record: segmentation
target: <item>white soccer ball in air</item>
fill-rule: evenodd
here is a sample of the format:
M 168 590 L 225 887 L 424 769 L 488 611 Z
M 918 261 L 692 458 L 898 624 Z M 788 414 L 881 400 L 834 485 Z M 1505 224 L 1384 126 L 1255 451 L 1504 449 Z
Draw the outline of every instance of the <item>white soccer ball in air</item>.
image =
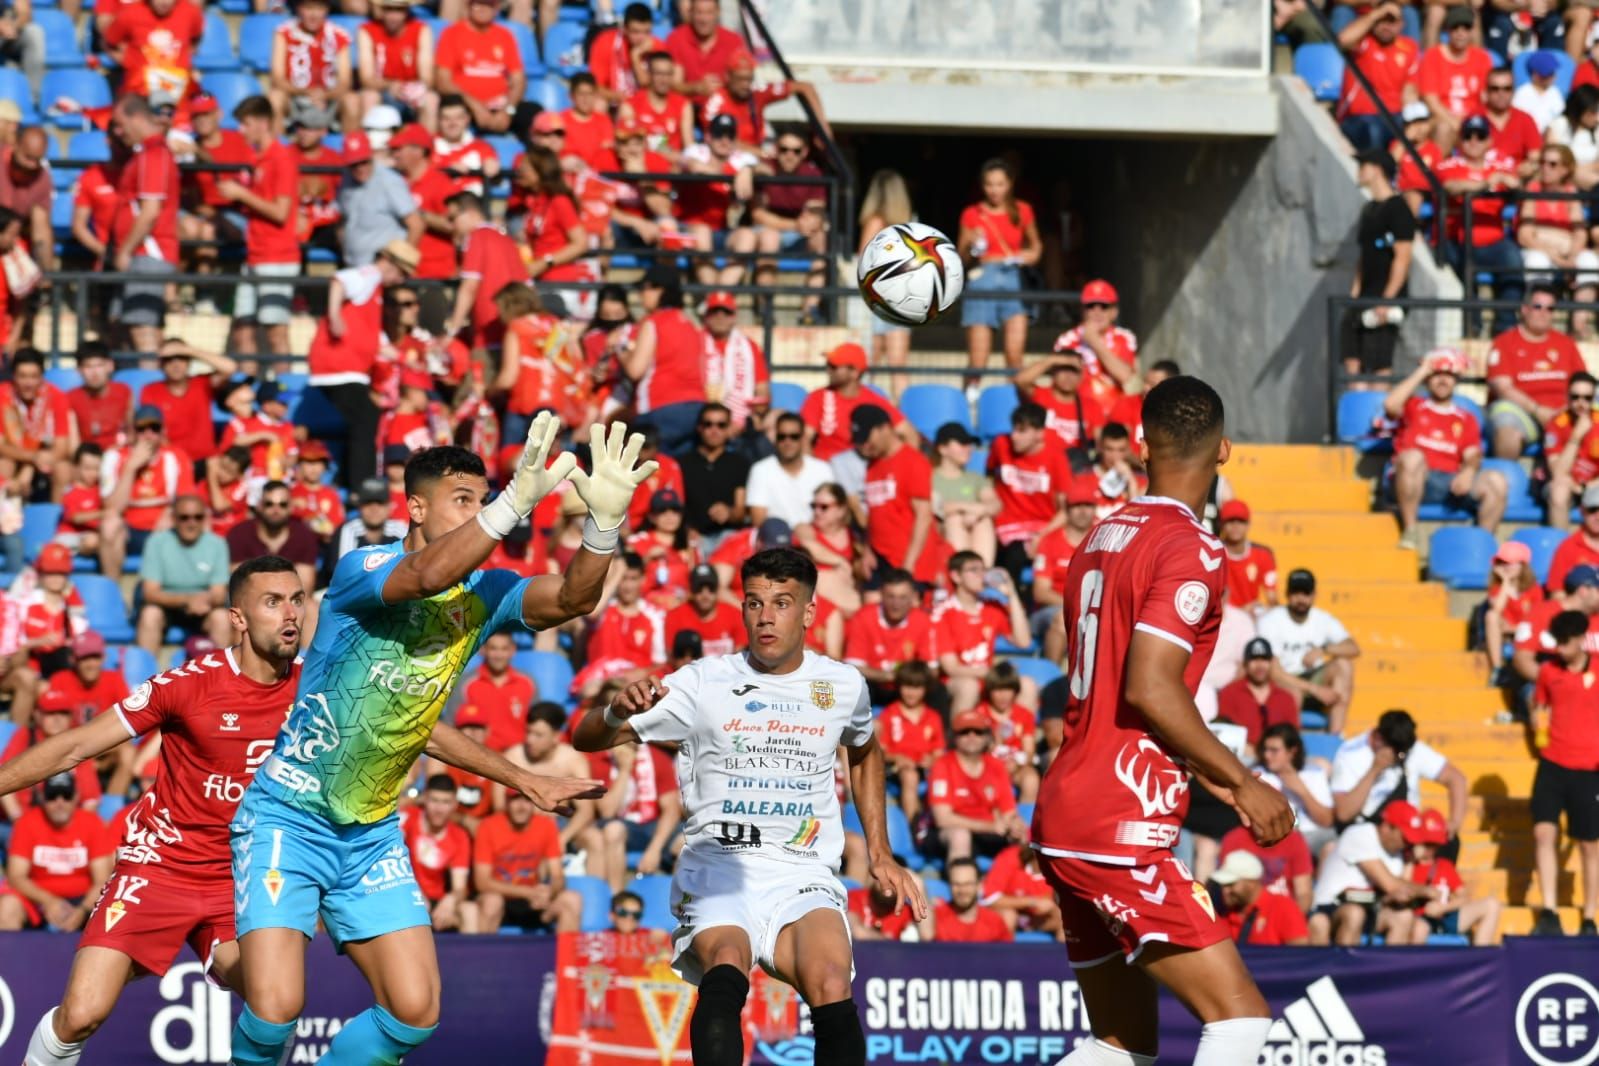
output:
M 858 289 L 869 308 L 884 321 L 903 326 L 917 326 L 932 322 L 951 307 L 962 294 L 965 272 L 955 245 L 942 232 L 921 222 L 888 225 L 874 236 L 859 257 L 857 268 Z

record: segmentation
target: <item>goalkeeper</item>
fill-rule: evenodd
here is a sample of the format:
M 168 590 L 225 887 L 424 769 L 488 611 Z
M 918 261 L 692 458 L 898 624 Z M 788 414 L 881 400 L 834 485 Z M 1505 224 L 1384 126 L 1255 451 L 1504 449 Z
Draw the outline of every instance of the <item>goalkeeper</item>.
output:
M 280 1063 L 305 1001 L 304 954 L 320 914 L 327 932 L 367 978 L 377 1003 L 340 1030 L 320 1062 L 337 1066 L 397 1063 L 431 1035 L 440 1017 L 440 978 L 428 915 L 411 869 L 395 809 L 401 786 L 418 755 L 428 755 L 520 790 L 544 810 L 567 812 L 573 799 L 603 795 L 601 781 L 550 778 L 528 773 L 437 720 L 466 663 L 487 636 L 510 625 L 546 630 L 595 608 L 633 491 L 657 466 L 637 461 L 643 439 L 619 423 L 592 429 L 592 471 L 583 473 L 569 453 L 550 460 L 559 425 L 553 417 L 540 414 L 510 484 L 490 503 L 483 459 L 459 447 L 436 447 L 413 455 L 404 473 L 411 528 L 402 544 L 361 548 L 341 558 L 323 602 L 321 619 L 303 667 L 296 703 L 237 811 L 230 833 L 245 1006 L 232 1034 L 232 1063 L 244 1066 Z M 497 542 L 530 515 L 537 501 L 567 479 L 588 508 L 581 550 L 563 575 L 523 578 L 511 572 L 478 570 Z

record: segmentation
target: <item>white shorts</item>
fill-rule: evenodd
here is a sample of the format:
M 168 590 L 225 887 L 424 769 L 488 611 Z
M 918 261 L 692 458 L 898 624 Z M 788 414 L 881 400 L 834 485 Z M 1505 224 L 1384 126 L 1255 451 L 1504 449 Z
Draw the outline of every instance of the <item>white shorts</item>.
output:
M 241 321 L 253 320 L 262 326 L 284 325 L 290 322 L 295 291 L 294 286 L 240 284 L 236 290 L 234 308 L 234 318 Z M 281 278 L 295 278 L 301 274 L 301 265 L 297 263 L 264 263 L 244 266 L 243 276 Z
M 848 936 L 847 897 L 840 880 L 826 867 L 750 857 L 737 858 L 696 855 L 686 851 L 679 857 L 671 888 L 671 909 L 679 924 L 672 934 L 674 953 L 672 968 L 683 980 L 698 987 L 704 971 L 690 947 L 696 935 L 720 925 L 742 928 L 749 940 L 754 962 L 775 977 L 773 959 L 780 931 L 815 909 L 830 908 L 837 910 Z

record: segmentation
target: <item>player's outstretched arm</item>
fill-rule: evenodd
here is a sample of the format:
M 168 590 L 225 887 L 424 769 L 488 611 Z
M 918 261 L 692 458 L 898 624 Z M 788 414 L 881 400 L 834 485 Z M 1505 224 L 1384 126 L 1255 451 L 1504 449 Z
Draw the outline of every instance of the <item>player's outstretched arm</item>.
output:
M 650 709 L 662 700 L 670 690 L 664 685 L 652 677 L 635 682 L 624 688 L 600 714 L 586 713 L 572 736 L 573 747 L 582 752 L 598 752 L 625 744 L 638 743 L 639 738 L 627 719 Z
M 73 769 L 81 763 L 111 750 L 130 739 L 128 731 L 115 712 L 101 714 L 83 725 L 46 739 L 27 749 L 19 756 L 0 765 L 0 796 L 22 791 L 55 774 Z
M 1284 838 L 1294 827 L 1294 814 L 1283 795 L 1253 776 L 1240 760 L 1210 732 L 1182 678 L 1190 655 L 1186 649 L 1164 638 L 1140 631 L 1134 631 L 1126 669 L 1125 699 L 1141 714 L 1152 731 L 1234 809 L 1260 842 L 1270 845 Z
M 559 420 L 548 412 L 541 412 L 530 427 L 527 442 L 509 485 L 478 513 L 477 520 L 465 523 L 416 552 L 409 553 L 387 574 L 382 591 L 383 602 L 389 604 L 410 600 L 425 599 L 456 585 L 481 566 L 498 542 L 530 515 L 536 503 L 567 478 L 577 460 L 569 453 L 561 453 L 550 463 L 560 428 Z
M 608 429 L 596 423 L 591 426 L 591 472 L 570 468 L 569 475 L 573 488 L 588 507 L 589 514 L 584 523 L 581 548 L 564 574 L 532 579 L 523 597 L 523 618 L 527 626 L 539 630 L 549 629 L 592 612 L 600 601 L 612 555 L 620 542 L 620 527 L 637 486 L 652 476 L 659 466 L 655 461 L 637 462 L 643 443 L 642 434 L 628 434 L 626 425 L 615 421 Z
M 919 923 L 928 916 L 928 904 L 921 885 L 893 856 L 887 833 L 884 758 L 876 737 L 872 736 L 863 746 L 846 748 L 851 770 L 851 790 L 866 838 L 870 874 L 883 895 L 893 895 L 896 915 L 907 902 Z
M 605 783 L 596 779 L 564 778 L 535 774 L 510 762 L 498 753 L 472 740 L 451 725 L 441 722 L 436 724 L 426 747 L 427 755 L 444 763 L 499 783 L 526 796 L 541 810 L 571 816 L 576 800 L 601 798 L 605 793 Z

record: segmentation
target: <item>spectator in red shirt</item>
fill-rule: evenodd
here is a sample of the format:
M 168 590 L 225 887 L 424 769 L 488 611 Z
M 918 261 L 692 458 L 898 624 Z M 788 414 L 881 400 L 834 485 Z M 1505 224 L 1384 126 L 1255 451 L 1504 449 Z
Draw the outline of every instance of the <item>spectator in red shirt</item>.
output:
M 1448 842 L 1450 835 L 1446 818 L 1434 808 L 1421 811 L 1420 838 L 1410 846 L 1411 861 L 1410 878 L 1414 883 L 1433 889 L 1436 895 L 1416 910 L 1417 920 L 1412 929 L 1411 944 L 1424 945 L 1431 933 L 1469 935 L 1473 946 L 1485 947 L 1497 944 L 1502 904 L 1495 895 L 1471 900 L 1465 899 L 1465 885 L 1452 861 L 1439 855 L 1439 848 Z
M 705 141 L 687 146 L 683 154 L 682 169 L 689 173 L 725 176 L 730 181 L 689 183 L 677 187 L 678 214 L 684 230 L 700 252 L 725 251 L 747 253 L 755 250 L 756 240 L 745 205 L 752 203 L 755 193 L 754 175 L 761 159 L 737 144 L 737 125 L 730 115 L 723 114 L 709 121 Z M 728 287 L 741 284 L 747 266 L 743 259 L 732 261 L 719 269 L 709 256 L 696 260 L 696 274 L 701 284 Z M 732 207 L 740 206 L 739 223 L 733 224 Z
M 620 125 L 635 125 L 645 133 L 648 148 L 673 163 L 680 162 L 682 152 L 694 138 L 693 104 L 685 97 L 674 90 L 676 65 L 668 51 L 651 51 L 645 57 L 647 80 L 622 106 L 617 114 Z
M 1509 484 L 1499 471 L 1481 469 L 1483 452 L 1476 416 L 1454 404 L 1455 385 L 1466 364 L 1463 356 L 1453 349 L 1435 349 L 1424 358 L 1417 369 L 1390 389 L 1384 400 L 1384 413 L 1399 423 L 1393 466 L 1393 491 L 1401 521 L 1401 547 L 1417 547 L 1417 514 L 1421 503 L 1448 503 L 1458 508 L 1475 509 L 1479 526 L 1492 534 L 1504 514 Z M 1425 381 L 1426 398 L 1414 394 Z
M 1480 112 L 1490 123 L 1493 148 L 1498 154 L 1516 162 L 1520 176 L 1525 180 L 1538 177 L 1538 154 L 1544 139 L 1536 120 L 1526 112 L 1512 105 L 1515 87 L 1513 72 L 1508 68 L 1493 70 L 1488 74 L 1483 92 Z
M 827 240 L 827 210 L 828 190 L 825 185 L 763 184 L 757 188 L 751 216 L 756 226 L 756 251 L 772 255 L 810 252 L 819 257 L 812 260 L 806 281 L 808 286 L 819 287 L 825 283 L 825 259 Z M 806 137 L 795 129 L 783 129 L 777 136 L 775 148 L 776 174 L 787 177 L 822 176 L 822 171 L 810 158 Z M 778 261 L 764 258 L 756 263 L 755 285 L 773 284 L 777 278 Z M 801 308 L 801 322 L 811 320 L 820 304 L 820 299 L 807 297 Z
M 909 907 L 904 907 L 897 896 L 881 894 L 874 884 L 869 887 L 865 886 L 849 890 L 847 898 L 847 912 L 852 940 L 900 940 L 908 927 L 912 924 L 913 916 Z
M 1462 122 L 1477 109 L 1488 74 L 1494 67 L 1492 56 L 1485 50 L 1472 44 L 1475 16 L 1469 4 L 1450 7 L 1444 18 L 1442 42 L 1424 51 L 1416 70 L 1416 88 L 1431 110 L 1434 121 L 1434 138 L 1445 151 L 1451 150 L 1463 133 Z
M 582 898 L 565 886 L 559 830 L 553 817 L 538 813 L 531 800 L 516 791 L 507 794 L 505 810 L 486 816 L 477 828 L 473 856 L 474 884 L 477 891 L 481 931 L 486 934 L 497 933 L 503 924 L 524 929 L 557 932 L 577 932 L 582 917 Z
M 1031 566 L 1042 538 L 1065 525 L 1065 496 L 1073 477 L 1068 458 L 1058 449 L 1048 446 L 1047 413 L 1042 406 L 1029 401 L 1019 404 L 1010 415 L 1011 432 L 995 439 L 990 449 L 987 466 L 1001 508 L 994 524 L 1000 546 L 996 561 L 1008 571 L 1019 586 L 1022 573 Z
M 702 120 L 707 126 L 718 114 L 730 114 L 738 124 L 736 138 L 741 145 L 759 153 L 767 143 L 767 125 L 764 117 L 765 109 L 772 104 L 797 95 L 809 105 L 825 135 L 830 133 L 819 97 L 811 83 L 799 80 L 757 85 L 755 81 L 756 61 L 747 50 L 740 49 L 729 60 L 724 85 L 711 93 L 703 105 Z
M 1038 852 L 1030 846 L 1016 844 L 997 855 L 983 880 L 982 903 L 996 911 L 1013 931 L 1022 930 L 1048 933 L 1061 940 L 1064 935 L 1061 914 L 1052 888 L 1040 869 Z
M 652 11 L 649 5 L 633 1 L 626 6 L 620 26 L 613 26 L 598 33 L 589 47 L 588 65 L 600 95 L 608 106 L 615 107 L 626 103 L 648 80 L 646 56 L 666 46 L 654 36 Z
M 1571 374 L 1567 385 L 1566 406 L 1548 422 L 1543 439 L 1543 460 L 1547 477 L 1548 524 L 1558 529 L 1569 529 L 1573 500 L 1599 477 L 1599 434 L 1592 423 L 1597 380 L 1584 370 Z
M 719 0 L 689 0 L 687 21 L 669 33 L 665 46 L 676 66 L 676 88 L 690 97 L 696 105 L 703 105 L 709 95 L 726 82 L 728 67 L 734 55 L 744 49 L 744 42 L 738 35 L 720 25 L 721 16 Z
M 1137 363 L 1138 342 L 1135 332 L 1119 324 L 1119 294 L 1112 284 L 1102 279 L 1094 279 L 1085 284 L 1081 294 L 1082 322 L 1058 336 L 1054 344 L 1054 352 L 1061 353 L 1076 349 L 1083 361 L 1085 378 L 1080 389 L 1090 402 L 1108 413 L 1117 408 L 1124 396 L 1135 394 L 1154 384 L 1150 381 L 1140 382 Z
M 1562 589 L 1568 574 L 1580 565 L 1599 566 L 1599 485 L 1590 485 L 1583 493 L 1580 503 L 1582 513 L 1581 526 L 1556 547 L 1544 586 L 1552 592 Z
M 1473 272 L 1490 272 L 1494 276 L 1493 288 L 1496 300 L 1520 300 L 1524 286 L 1520 248 L 1506 234 L 1502 216 L 1505 191 L 1520 188 L 1517 162 L 1501 155 L 1491 147 L 1491 126 L 1484 116 L 1473 115 L 1461 124 L 1458 151 L 1440 162 L 1434 172 L 1451 197 L 1446 226 L 1445 258 L 1459 275 L 1464 269 L 1463 242 L 1468 239 L 1463 195 L 1468 192 L 1475 194 L 1469 224 Z M 1512 312 L 1502 309 L 1494 314 L 1493 329 L 1502 332 L 1514 324 Z
M 189 82 L 194 76 L 193 49 L 204 31 L 204 17 L 198 5 L 182 0 L 148 0 L 144 3 L 114 5 L 117 9 L 115 16 L 103 32 L 102 41 L 123 72 L 119 93 L 182 101 L 188 94 Z
M 1406 105 L 1401 115 L 1405 136 L 1416 150 L 1427 170 L 1435 171 L 1444 154 L 1439 146 L 1431 139 L 1431 113 L 1426 104 L 1417 100 Z M 1396 187 L 1413 215 L 1417 215 L 1431 196 L 1432 186 L 1422 168 L 1396 140 L 1388 148 L 1398 162 Z
M 1037 403 L 1045 409 L 1047 428 L 1052 436 L 1052 446 L 1068 452 L 1075 450 L 1081 460 L 1086 461 L 1097 431 L 1106 423 L 1105 413 L 1098 403 L 1086 397 L 1083 391 L 1085 360 L 1081 350 L 1073 347 L 1034 361 L 1017 372 L 1014 381 L 1020 402 Z
M 1221 841 L 1220 857 L 1223 862 L 1234 852 L 1244 851 L 1256 858 L 1264 868 L 1261 881 L 1268 893 L 1292 900 L 1301 915 L 1308 914 L 1313 905 L 1314 863 L 1309 843 L 1301 832 L 1293 832 L 1274 845 L 1263 845 L 1256 841 L 1248 828 L 1240 825 L 1227 832 Z
M 1575 158 L 1569 145 L 1549 144 L 1535 155 L 1540 178 L 1525 185 L 1529 196 L 1522 201 L 1517 217 L 1516 237 L 1529 278 L 1550 285 L 1579 303 L 1591 303 L 1599 289 L 1599 255 L 1591 247 L 1584 205 L 1581 200 L 1543 200 L 1529 195 L 1540 192 L 1572 194 L 1577 193 Z M 1572 333 L 1586 340 L 1594 335 L 1592 311 L 1573 310 L 1568 321 Z M 1557 267 L 1562 272 L 1558 277 L 1549 272 Z
M 517 174 L 526 180 L 523 231 L 528 247 L 531 278 L 548 282 L 585 280 L 587 267 L 581 260 L 589 247 L 588 235 L 583 225 L 577 199 L 564 177 L 560 160 L 555 153 L 535 146 L 526 153 Z
M 1035 639 L 1042 641 L 1043 655 L 1057 662 L 1065 655 L 1065 629 L 1053 624 L 1063 606 L 1070 560 L 1097 520 L 1098 490 L 1093 478 L 1078 475 L 1069 482 L 1065 497 L 1065 525 L 1042 537 L 1033 560 L 1033 579 L 1032 594 L 1035 608 L 1030 619 Z
M 993 740 L 992 724 L 986 715 L 974 709 L 954 713 L 950 722 L 955 746 L 934 761 L 928 773 L 928 802 L 936 832 L 928 840 L 929 854 L 943 853 L 948 862 L 978 854 L 993 856 L 1011 844 L 1025 842 L 1029 831 L 1017 810 L 1017 801 L 1007 767 L 990 753 Z
M 619 557 L 621 568 L 610 602 L 601 608 L 598 617 L 588 635 L 585 657 L 588 661 L 611 658 L 627 659 L 642 668 L 650 668 L 665 661 L 666 651 L 664 613 L 642 599 L 645 563 L 634 552 L 623 552 Z
M 1303 946 L 1310 943 L 1306 916 L 1292 898 L 1266 891 L 1263 881 L 1265 870 L 1261 860 L 1249 851 L 1239 850 L 1230 853 L 1210 878 L 1219 886 L 1224 913 L 1218 915 L 1228 922 L 1235 942 L 1256 946 Z
M 242 244 L 245 236 L 237 213 L 227 212 L 228 202 L 217 193 L 216 180 L 227 172 L 192 171 L 182 174 L 183 212 L 180 216 L 180 236 L 183 240 L 222 241 L 230 245 Z M 255 159 L 255 152 L 236 129 L 223 129 L 219 102 L 210 94 L 202 92 L 191 97 L 188 102 L 193 135 L 193 150 L 196 163 L 240 164 L 235 176 L 242 174 Z M 191 261 L 197 272 L 210 273 L 216 270 L 218 250 L 214 247 L 193 249 Z M 113 137 L 113 160 L 117 161 L 116 147 L 121 141 Z
M 900 663 L 893 672 L 898 698 L 883 709 L 876 723 L 877 734 L 889 772 L 898 777 L 899 801 L 908 821 L 914 821 L 921 809 L 920 794 L 925 776 L 934 762 L 947 748 L 942 718 L 925 700 L 936 678 L 926 662 L 912 659 Z
M 933 668 L 937 660 L 931 618 L 920 605 L 915 582 L 911 574 L 901 569 L 887 569 L 879 573 L 879 603 L 864 605 L 847 623 L 845 659 L 868 679 L 873 704 L 887 703 L 896 697 L 897 671 L 902 664 L 916 660 Z
M 243 135 L 257 156 L 245 179 L 219 178 L 215 184 L 220 197 L 235 204 L 247 219 L 245 274 L 276 278 L 298 277 L 302 253 L 298 223 L 300 191 L 299 168 L 294 151 L 277 141 L 274 132 L 275 118 L 271 103 L 265 96 L 253 96 L 241 101 L 233 113 Z M 255 330 L 258 325 L 265 332 L 268 349 L 275 356 L 288 355 L 288 326 L 295 289 L 281 285 L 243 285 L 237 289 L 231 347 L 248 356 L 256 353 Z
M 516 40 L 506 28 L 495 22 L 499 7 L 498 0 L 468 0 L 466 19 L 452 24 L 440 35 L 436 56 L 436 87 L 441 96 L 460 94 L 471 113 L 473 124 L 481 133 L 502 133 L 508 130 L 517 102 L 522 101 L 526 79 Z
M 942 942 L 995 943 L 1013 941 L 1014 934 L 1008 922 L 995 910 L 981 903 L 980 873 L 977 864 L 969 858 L 950 859 L 946 866 L 946 878 L 950 892 L 950 902 L 936 901 L 927 920 L 921 925 L 930 926 L 932 935 L 923 939 Z
M 45 926 L 55 931 L 72 932 L 82 928 L 112 870 L 117 838 L 94 813 L 79 806 L 76 786 L 71 773 L 53 775 L 38 788 L 43 802 L 23 815 L 12 830 L 6 866 L 7 883 L 0 885 L 0 930 L 17 930 Z
M 1595 688 L 1595 669 L 1587 644 L 1589 617 L 1580 611 L 1562 611 L 1548 624 L 1556 661 L 1544 663 L 1539 670 L 1533 700 L 1534 745 L 1540 750 L 1531 803 L 1536 867 L 1540 897 L 1545 903 L 1532 931 L 1536 934 L 1560 932 L 1559 922 L 1548 902 L 1557 898 L 1559 825 L 1564 812 L 1568 837 L 1576 842 L 1582 858 L 1584 891 L 1581 906 L 1581 935 L 1599 935 L 1594 922 L 1599 908 L 1599 688 Z
M 12 359 L 12 381 L 0 385 L 0 478 L 30 490 L 36 473 L 44 476 L 51 484 L 52 499 L 59 499 L 72 478 L 71 450 L 74 433 L 70 408 L 65 394 L 44 379 L 44 357 L 32 347 L 22 347 Z
M 427 777 L 419 805 L 402 809 L 401 825 L 418 886 L 427 905 L 435 932 L 457 931 L 469 935 L 477 932 L 477 904 L 466 899 L 470 888 L 472 853 L 472 838 L 455 818 L 459 805 L 456 782 L 445 773 Z
M 324 544 L 331 540 L 345 520 L 344 506 L 337 490 L 323 482 L 331 457 L 325 444 L 317 440 L 309 440 L 300 445 L 296 465 L 296 478 L 291 490 L 292 514 L 306 523 Z
M 643 423 L 654 424 L 660 433 L 660 449 L 676 458 L 693 446 L 702 407 L 707 400 L 704 369 L 705 342 L 702 330 L 685 314 L 681 275 L 674 265 L 658 264 L 650 268 L 641 281 L 641 301 L 646 313 L 631 348 L 621 355 L 621 372 L 635 383 L 635 426 Z
M 609 756 L 614 765 L 612 786 L 596 805 L 603 821 L 599 833 L 609 854 L 604 867 L 609 874 L 613 889 L 625 884 L 628 878 L 628 852 L 640 852 L 635 869 L 640 877 L 660 873 L 669 855 L 668 849 L 683 819 L 682 804 L 672 753 L 653 745 L 623 745 L 612 749 Z
M 1529 704 L 1533 694 L 1531 684 L 1536 681 L 1542 664 L 1546 662 L 1558 661 L 1557 644 L 1550 631 L 1553 619 L 1566 610 L 1577 611 L 1589 617 L 1589 633 L 1586 645 L 1590 654 L 1599 653 L 1599 570 L 1591 563 L 1583 562 L 1569 568 L 1563 575 L 1560 586 L 1549 586 L 1552 594 L 1558 587 L 1564 597 L 1549 599 L 1533 608 L 1528 617 L 1518 626 L 1514 636 L 1512 665 L 1517 675 L 1528 684 L 1523 694 Z M 1595 490 L 1594 506 L 1599 509 L 1599 490 Z
M 168 508 L 177 497 L 194 493 L 193 460 L 167 443 L 160 408 L 142 404 L 135 412 L 133 443 L 110 450 L 102 463 L 100 488 L 104 502 L 100 549 L 101 573 L 114 578 L 122 573 L 123 562 L 129 552 L 140 555 L 149 536 L 165 524 Z
M 950 552 L 936 526 L 932 508 L 931 465 L 917 449 L 903 442 L 886 408 L 869 402 L 855 406 L 849 417 L 851 441 L 868 462 L 864 490 L 867 538 L 879 564 L 907 570 L 922 584 L 931 585 L 940 579 Z M 982 558 L 967 552 L 981 565 Z M 970 705 L 976 703 L 974 691 Z
M 1548 284 L 1531 285 L 1520 310 L 1521 322 L 1494 337 L 1486 362 L 1491 402 L 1486 411 L 1492 433 L 1492 451 L 1496 458 L 1519 459 L 1527 444 L 1541 439 L 1545 428 L 1567 403 L 1567 387 L 1573 374 L 1587 368 L 1573 338 L 1553 328 L 1556 293 Z
M 1228 601 L 1231 605 L 1249 610 L 1256 616 L 1265 609 L 1278 604 L 1277 569 L 1274 553 L 1268 547 L 1250 542 L 1248 535 L 1251 518 L 1250 508 L 1243 500 L 1234 499 L 1222 504 L 1218 510 L 1218 533 L 1226 552 Z
M 525 735 L 528 710 L 538 701 L 538 689 L 532 679 L 511 665 L 516 646 L 509 634 L 497 633 L 486 639 L 481 649 L 482 664 L 465 687 L 465 700 L 482 710 L 488 721 L 487 746 L 497 751 L 504 751 L 520 743 Z
M 289 124 L 313 112 L 320 113 L 327 128 L 338 118 L 346 132 L 360 129 L 360 94 L 354 92 L 350 37 L 342 27 L 330 21 L 330 0 L 298 0 L 293 9 L 294 17 L 280 24 L 274 31 L 268 81 L 271 105 L 282 123 Z
M 608 111 L 599 105 L 603 103 L 593 74 L 582 72 L 573 76 L 569 83 L 571 106 L 560 114 L 564 123 L 566 139 L 562 154 L 575 156 L 592 169 L 608 169 L 614 165 L 614 127 Z
M 98 557 L 103 506 L 100 488 L 100 479 L 104 453 L 100 446 L 90 441 L 79 445 L 74 457 L 74 480 L 62 497 L 62 516 L 54 540 L 66 546 L 75 554 L 93 559 Z
M 799 412 L 808 428 L 810 451 L 819 459 L 829 462 L 851 450 L 851 416 L 859 406 L 868 405 L 882 408 L 902 442 L 916 448 L 921 442 L 915 429 L 888 400 L 864 386 L 863 381 L 868 365 L 868 358 L 864 348 L 853 342 L 845 342 L 828 352 L 826 360 L 827 385 L 808 394 Z
M 474 134 L 472 115 L 464 98 L 457 93 L 442 97 L 439 104 L 437 134 L 433 143 L 433 163 L 457 183 L 457 191 L 473 192 L 480 196 L 486 195 L 488 184 L 500 175 L 503 166 L 494 148 Z M 533 143 L 540 143 L 536 135 Z
M 704 656 L 731 654 L 745 645 L 747 638 L 739 608 L 720 597 L 720 579 L 715 569 L 706 563 L 693 568 L 688 580 L 689 599 L 668 612 L 665 623 L 667 644 L 675 646 L 678 635 L 685 631 L 693 631 L 701 635 Z
M 1036 768 L 1038 731 L 1037 720 L 1033 710 L 1019 702 L 1024 680 L 1009 661 L 1002 661 L 994 664 L 983 680 L 984 701 L 975 708 L 989 718 L 996 742 L 991 753 L 1007 766 L 1021 803 L 1035 802 L 1039 783 L 1039 776 Z
M 431 128 L 435 125 L 439 96 L 434 89 L 436 44 L 432 27 L 427 20 L 413 16 L 408 0 L 380 0 L 370 20 L 359 27 L 357 34 L 357 71 L 361 88 L 361 108 L 363 115 L 382 103 L 409 110 L 424 127 Z
M 1418 64 L 1418 44 L 1402 33 L 1402 5 L 1394 0 L 1384 0 L 1358 15 L 1338 33 L 1337 43 L 1349 56 L 1350 65 L 1359 69 L 1376 90 L 1379 98 L 1389 112 L 1398 115 L 1405 104 L 1417 96 L 1414 82 Z M 1357 151 L 1385 146 L 1389 139 L 1388 128 L 1374 103 L 1351 71 L 1346 70 L 1337 110 L 1342 131 Z
M 434 138 L 420 125 L 410 124 L 398 131 L 389 142 L 397 171 L 404 177 L 417 204 L 423 230 L 418 246 L 422 258 L 415 275 L 420 278 L 439 279 L 454 277 L 457 269 L 457 252 L 454 241 L 454 232 L 445 206 L 448 199 L 456 190 L 456 183 L 431 161 Z
M 1015 196 L 1016 176 L 1009 163 L 997 158 L 986 161 L 980 171 L 982 198 L 962 210 L 956 246 L 967 269 L 966 295 L 960 307 L 970 368 L 978 372 L 988 365 L 995 330 L 1001 331 L 1001 343 L 1006 365 L 1013 372 L 1021 369 L 1029 320 L 1026 306 L 1013 296 L 992 296 L 996 292 L 1016 292 L 1023 288 L 1021 269 L 1037 265 L 1043 251 L 1033 207 Z M 973 375 L 966 375 L 968 398 L 975 402 L 979 379 Z
M 1243 727 L 1248 731 L 1247 741 L 1251 748 L 1257 747 L 1265 730 L 1271 726 L 1284 722 L 1298 727 L 1300 720 L 1298 703 L 1292 693 L 1272 683 L 1272 666 L 1274 655 L 1270 642 L 1260 637 L 1254 637 L 1244 648 L 1244 675 L 1217 691 L 1218 718 Z
M 216 452 L 215 430 L 211 415 L 216 390 L 238 369 L 238 364 L 227 356 L 194 348 L 177 337 L 161 341 L 159 366 L 164 379 L 145 385 L 138 398 L 139 407 L 153 407 L 162 413 L 169 442 L 189 460 L 201 463 Z M 197 376 L 190 374 L 194 360 L 204 364 L 208 372 Z
M 1484 645 L 1495 677 L 1505 667 L 1504 648 L 1522 623 L 1529 620 L 1534 610 L 1543 603 L 1545 598 L 1532 567 L 1532 553 L 1529 546 L 1519 541 L 1508 540 L 1500 544 L 1492 560 L 1484 606 Z
M 123 443 L 130 431 L 134 396 L 126 383 L 112 381 L 114 363 L 106 346 L 101 341 L 84 341 L 78 346 L 77 365 L 83 383 L 67 392 L 67 402 L 73 416 L 76 437 L 81 441 L 94 444 L 103 449 Z
M 110 259 L 113 270 L 152 275 L 151 281 L 124 283 L 119 299 L 114 300 L 110 319 L 127 327 L 130 346 L 143 353 L 154 352 L 158 347 L 166 304 L 166 284 L 163 276 L 175 271 L 179 262 L 177 222 L 181 185 L 177 164 L 165 141 L 166 130 L 143 97 L 125 96 L 115 105 L 111 133 L 119 135 L 133 152 L 117 184 L 121 205 L 113 224 Z
M 481 197 L 471 192 L 458 192 L 446 199 L 446 207 L 458 244 L 461 248 L 460 278 L 453 309 L 444 331 L 446 337 L 462 336 L 476 352 L 484 353 L 502 343 L 504 328 L 494 298 L 506 284 L 528 280 L 528 272 L 516 243 L 490 223 L 487 206 Z M 473 7 L 485 6 L 480 0 Z

